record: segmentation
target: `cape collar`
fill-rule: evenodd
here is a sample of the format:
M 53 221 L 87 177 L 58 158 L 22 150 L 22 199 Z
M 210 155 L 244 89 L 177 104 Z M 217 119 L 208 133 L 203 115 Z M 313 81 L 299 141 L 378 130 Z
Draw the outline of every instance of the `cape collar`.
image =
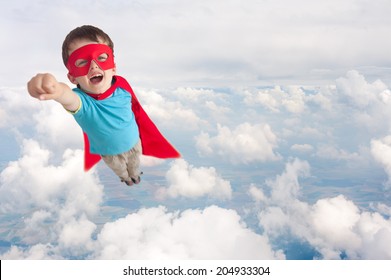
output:
M 113 76 L 113 79 L 111 87 L 106 91 L 104 93 L 98 94 L 93 94 L 85 92 L 84 93 L 93 98 L 96 100 L 103 100 L 107 98 L 112 95 L 115 90 L 117 87 L 117 80 L 116 76 Z

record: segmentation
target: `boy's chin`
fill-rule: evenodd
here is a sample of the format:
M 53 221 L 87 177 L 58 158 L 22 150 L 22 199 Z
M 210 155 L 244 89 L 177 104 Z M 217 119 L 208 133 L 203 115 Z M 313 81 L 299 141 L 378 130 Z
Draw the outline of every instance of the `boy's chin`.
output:
M 84 91 L 90 94 L 97 94 L 95 95 L 101 94 L 107 91 L 111 86 L 111 84 L 107 85 L 101 84 L 93 84 L 95 85 L 90 85 L 85 87 L 81 87 L 83 91 Z

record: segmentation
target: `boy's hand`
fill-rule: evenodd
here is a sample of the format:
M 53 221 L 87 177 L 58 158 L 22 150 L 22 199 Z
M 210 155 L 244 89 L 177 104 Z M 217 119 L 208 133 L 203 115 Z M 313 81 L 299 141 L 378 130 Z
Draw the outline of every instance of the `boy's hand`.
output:
M 62 96 L 63 92 L 63 88 L 59 82 L 55 78 L 53 75 L 47 73 L 45 74 L 38 74 L 29 81 L 27 85 L 29 94 L 33 97 L 42 100 L 46 100 L 57 99 Z
M 65 84 L 57 81 L 53 75 L 47 73 L 45 74 L 38 74 L 29 81 L 27 85 L 28 91 L 31 96 L 40 100 L 54 100 L 58 102 L 63 105 L 63 107 L 69 111 L 74 112 L 80 108 L 81 104 L 80 98 Z

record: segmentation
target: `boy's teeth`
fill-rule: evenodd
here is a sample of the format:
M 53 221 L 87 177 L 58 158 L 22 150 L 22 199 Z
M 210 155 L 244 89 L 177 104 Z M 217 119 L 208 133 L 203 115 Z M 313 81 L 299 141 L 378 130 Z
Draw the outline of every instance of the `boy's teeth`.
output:
M 92 76 L 90 79 L 91 82 L 95 83 L 99 82 L 103 79 L 103 75 L 99 74 Z

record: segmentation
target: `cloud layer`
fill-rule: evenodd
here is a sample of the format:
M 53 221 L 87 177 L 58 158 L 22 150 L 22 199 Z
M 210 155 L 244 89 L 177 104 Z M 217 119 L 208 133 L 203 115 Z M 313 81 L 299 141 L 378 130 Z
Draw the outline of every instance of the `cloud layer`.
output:
M 3 89 L 0 101 L 3 116 L 11 121 L 4 122 L 2 129 L 11 129 L 21 145 L 20 156 L 6 165 L 0 174 L 2 240 L 10 243 L 10 247 L 2 252 L 2 259 L 34 258 L 45 259 L 73 258 L 124 259 L 156 258 L 211 259 L 239 258 L 248 259 L 285 259 L 291 254 L 282 240 L 298 241 L 312 250 L 312 258 L 329 259 L 389 259 L 391 233 L 390 206 L 381 200 L 370 202 L 365 209 L 346 194 L 330 193 L 308 201 L 305 194 L 313 187 L 308 182 L 323 182 L 318 167 L 322 161 L 337 163 L 337 169 L 343 167 L 348 174 L 357 168 L 366 172 L 368 160 L 377 163 L 377 168 L 390 178 L 388 155 L 390 144 L 388 123 L 380 124 L 375 128 L 362 125 L 362 118 L 347 119 L 342 117 L 347 110 L 357 116 L 365 111 L 377 112 L 368 116 L 373 120 L 388 116 L 389 90 L 381 81 L 370 83 L 355 70 L 337 80 L 335 87 L 320 88 L 316 91 L 305 88 L 278 88 L 255 90 L 251 88 L 236 93 L 231 97 L 235 103 L 241 98 L 244 106 L 240 124 L 230 123 L 233 113 L 230 97 L 216 91 L 178 88 L 175 95 L 151 90 L 141 95 L 146 108 L 151 110 L 153 118 L 167 130 L 177 127 L 177 123 L 166 122 L 177 114 L 174 108 L 180 108 L 193 116 L 203 114 L 208 119 L 196 118 L 187 121 L 199 124 L 216 116 L 208 110 L 217 107 L 191 106 L 195 100 L 204 105 L 215 95 L 222 99 L 218 106 L 225 109 L 218 119 L 223 123 L 206 127 L 206 132 L 187 130 L 177 145 L 190 157 L 156 165 L 149 159 L 143 159 L 146 170 L 162 170 L 161 180 L 153 182 L 147 171 L 145 186 L 138 193 L 149 192 L 149 205 L 111 220 L 108 216 L 104 189 L 100 178 L 109 170 L 100 168 L 86 174 L 82 170 L 82 150 L 65 148 L 77 144 L 80 130 L 70 122 L 68 114 L 55 104 L 48 102 L 37 104 L 28 99 L 23 108 L 18 108 L 23 89 Z M 347 147 L 340 132 L 349 125 L 348 129 L 362 136 Z M 351 93 L 354 88 L 365 89 L 362 94 L 366 100 L 355 101 Z M 158 114 L 154 113 L 157 99 L 170 106 Z M 341 127 L 327 128 L 329 117 L 342 120 Z M 29 119 L 15 111 L 22 109 L 32 115 Z M 260 163 L 270 175 L 262 176 L 249 174 L 261 174 Z M 388 197 L 389 178 L 382 192 Z M 66 127 L 72 137 L 66 137 L 61 127 Z M 287 156 L 286 153 L 298 153 L 302 158 Z M 285 165 L 280 172 L 269 167 Z M 331 174 L 338 174 L 334 167 L 327 167 Z M 193 142 L 194 148 L 187 149 L 187 142 Z M 185 204 L 189 202 L 197 207 L 189 209 Z M 228 161 L 226 168 L 218 164 Z M 239 180 L 246 177 L 246 184 Z M 369 132 L 381 137 L 372 137 Z M 332 144 L 331 139 L 340 139 Z M 263 108 L 261 112 L 252 109 Z

